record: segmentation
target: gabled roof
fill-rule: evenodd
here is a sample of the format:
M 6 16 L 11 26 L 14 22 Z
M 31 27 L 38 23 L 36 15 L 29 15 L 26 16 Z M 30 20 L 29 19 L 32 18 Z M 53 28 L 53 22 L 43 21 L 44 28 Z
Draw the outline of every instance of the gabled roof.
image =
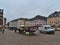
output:
M 48 18 L 55 17 L 59 17 L 60 15 L 60 11 L 55 11 L 55 12 L 48 16 Z
M 26 20 L 27 21 L 37 20 L 40 19 L 40 20 L 47 20 L 47 17 L 41 16 L 40 15 L 35 16 L 34 18 L 28 19 L 27 18 L 18 18 L 18 19 L 15 19 L 11 21 L 10 22 L 13 22 L 13 21 L 18 21 L 18 20 Z M 9 23 L 9 22 L 8 22 Z
M 35 16 L 36 17 L 29 19 L 32 20 L 37 20 L 38 19 L 43 20 L 47 20 L 47 17 L 42 16 L 39 15 Z
M 21 20 L 29 20 L 26 18 L 17 18 L 19 19 L 15 19 L 9 22 L 11 22 Z

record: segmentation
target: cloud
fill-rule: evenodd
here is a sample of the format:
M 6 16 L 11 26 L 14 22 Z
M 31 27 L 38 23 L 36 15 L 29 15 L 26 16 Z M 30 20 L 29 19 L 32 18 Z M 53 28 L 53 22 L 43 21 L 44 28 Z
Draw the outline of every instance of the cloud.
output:
M 39 14 L 42 15 L 47 16 L 51 13 L 56 10 L 60 10 L 60 5 L 59 7 L 60 1 L 58 0 L 0 0 L 0 8 L 3 8 L 4 10 L 4 17 L 6 17 L 8 21 L 18 18 L 22 17 L 27 18 L 31 18 Z

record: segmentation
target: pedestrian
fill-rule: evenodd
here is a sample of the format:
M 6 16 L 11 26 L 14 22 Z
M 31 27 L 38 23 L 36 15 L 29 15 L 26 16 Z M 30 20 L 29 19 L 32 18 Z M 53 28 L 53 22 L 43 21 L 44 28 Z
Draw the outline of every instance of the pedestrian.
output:
M 16 31 L 14 32 L 17 32 L 17 28 L 13 29 Z
M 15 33 L 17 30 L 18 29 L 15 29 Z
M 5 28 L 2 29 L 2 34 L 4 34 Z

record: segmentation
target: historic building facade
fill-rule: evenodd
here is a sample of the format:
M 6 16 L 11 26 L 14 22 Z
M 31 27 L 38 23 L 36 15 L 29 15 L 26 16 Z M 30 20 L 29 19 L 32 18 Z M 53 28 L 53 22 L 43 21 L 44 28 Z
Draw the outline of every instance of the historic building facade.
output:
M 22 27 L 37 27 L 43 24 L 47 24 L 47 17 L 42 16 L 38 15 L 35 17 L 30 19 L 24 18 L 20 18 L 13 20 L 9 22 L 9 27 L 17 27 L 18 29 Z
M 3 17 L 3 9 L 0 9 L 0 28 L 2 31 L 3 26 L 4 28 L 6 24 L 6 18 Z
M 47 24 L 47 17 L 42 16 L 39 15 L 35 16 L 35 17 L 31 19 L 32 25 L 33 26 L 38 26 L 42 25 Z
M 23 18 L 19 18 L 18 21 L 17 27 L 18 29 L 22 27 L 25 27 L 26 25 L 26 21 L 29 19 Z
M 3 25 L 3 9 L 0 9 L 0 25 Z
M 55 12 L 48 16 L 47 20 L 47 24 L 49 24 L 56 28 L 56 27 L 60 27 L 60 11 L 55 11 Z
M 3 18 L 3 26 L 7 25 L 6 24 L 6 18 Z
M 18 28 L 26 26 L 25 25 L 25 21 L 28 19 L 23 18 L 19 18 L 14 20 L 13 20 L 8 23 L 9 27 L 14 27 Z
M 17 27 L 17 20 L 13 20 L 9 22 L 9 27 Z

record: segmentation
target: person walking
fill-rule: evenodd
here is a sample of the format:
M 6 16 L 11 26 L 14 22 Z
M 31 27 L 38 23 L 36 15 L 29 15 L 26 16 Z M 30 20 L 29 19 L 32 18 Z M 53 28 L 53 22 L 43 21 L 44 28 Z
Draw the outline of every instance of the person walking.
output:
M 5 28 L 2 29 L 2 34 L 4 34 Z

